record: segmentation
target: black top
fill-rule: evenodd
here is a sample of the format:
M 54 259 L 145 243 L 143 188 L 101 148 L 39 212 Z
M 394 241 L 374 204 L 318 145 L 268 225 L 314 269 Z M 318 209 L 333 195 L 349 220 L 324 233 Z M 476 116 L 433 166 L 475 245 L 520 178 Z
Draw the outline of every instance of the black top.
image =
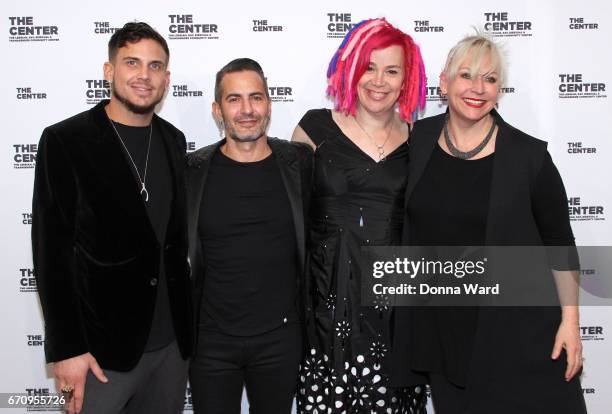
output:
M 412 193 L 407 205 L 407 213 L 410 220 L 410 245 L 465 246 L 481 246 L 485 244 L 492 171 L 495 153 L 477 160 L 464 160 L 451 156 L 436 145 L 421 178 Z M 471 307 L 448 307 L 444 308 L 414 308 L 414 331 L 419 332 L 420 340 L 414 342 L 410 357 L 412 369 L 444 374 L 450 381 L 460 386 L 465 386 L 473 348 L 473 342 L 478 322 L 478 309 Z M 567 214 L 565 201 L 552 196 L 563 193 L 558 175 L 548 152 L 544 163 L 536 178 L 533 193 L 534 214 L 538 219 L 538 225 L 544 245 L 570 245 L 574 242 L 571 232 L 563 232 L 567 227 L 558 225 Z
M 295 304 L 296 296 L 297 254 L 294 224 L 288 197 L 275 157 L 272 155 L 258 162 L 244 163 L 234 161 L 218 151 L 212 157 L 202 200 L 198 228 L 205 266 L 204 294 L 201 311 L 201 322 L 210 326 L 211 318 L 218 329 L 230 335 L 245 336 L 262 333 L 297 319 Z
M 135 127 L 113 122 L 130 154 L 131 158 L 136 165 L 140 178 L 144 179 L 150 133 L 152 132 L 148 163 L 145 182 L 149 200 L 145 201 L 146 195 L 143 191 L 141 195 L 150 221 L 158 241 L 162 247 L 165 243 L 167 227 L 171 212 L 173 192 L 171 172 L 164 144 L 157 128 L 143 127 Z M 157 285 L 157 295 L 149 337 L 145 350 L 151 351 L 161 348 L 174 340 L 175 336 L 172 325 L 164 261 L 164 255 L 160 255 L 160 270 Z M 139 190 L 141 185 L 130 157 L 125 153 L 126 160 L 130 166 Z
M 420 181 L 416 186 L 408 203 L 408 214 L 412 224 L 410 230 L 410 245 L 448 246 L 485 245 L 485 239 L 490 185 L 494 154 L 475 160 L 464 160 L 451 156 L 436 145 Z M 415 342 L 412 368 L 416 370 L 443 373 L 453 382 L 459 385 L 464 385 L 477 323 L 477 309 L 472 307 L 446 307 L 444 308 L 415 308 L 414 312 L 418 323 L 419 341 Z
M 346 386 L 331 389 L 323 376 L 304 374 L 297 397 L 299 406 L 308 405 L 310 400 L 321 401 L 329 407 L 343 408 L 359 406 L 366 400 L 376 404 L 376 412 L 395 410 L 400 406 L 407 412 L 421 412 L 424 401 L 423 394 L 410 397 L 404 394 L 408 389 L 382 388 L 378 384 L 387 384 L 389 369 L 391 307 L 384 296 L 378 298 L 376 307 L 362 306 L 360 260 L 362 246 L 389 245 L 400 245 L 405 188 L 408 176 L 408 146 L 404 143 L 389 153 L 386 160 L 378 163 L 348 138 L 334 121 L 330 109 L 309 110 L 299 123 L 317 147 L 315 155 L 314 185 L 311 202 L 307 277 L 310 306 L 313 311 L 308 331 L 310 355 L 306 366 L 312 368 L 311 364 L 324 365 L 324 370 L 334 369 L 331 374 L 344 379 Z M 353 393 L 352 389 L 359 389 L 358 394 Z

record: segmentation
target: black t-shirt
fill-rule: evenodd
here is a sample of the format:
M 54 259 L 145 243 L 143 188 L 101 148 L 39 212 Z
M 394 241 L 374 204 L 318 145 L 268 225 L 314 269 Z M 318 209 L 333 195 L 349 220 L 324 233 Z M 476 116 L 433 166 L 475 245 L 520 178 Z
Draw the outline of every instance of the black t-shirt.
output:
M 230 335 L 247 336 L 265 332 L 296 319 L 295 301 L 296 297 L 297 251 L 293 218 L 289 201 L 276 158 L 272 155 L 258 162 L 242 163 L 233 160 L 218 151 L 211 160 L 202 201 L 198 227 L 205 265 L 204 293 L 200 318 L 207 327 L 213 322 L 216 328 Z
M 146 165 L 146 187 L 148 194 L 148 201 L 145 201 L 146 195 L 143 191 L 142 195 L 148 216 L 158 241 L 162 247 L 165 243 L 167 228 L 171 213 L 173 194 L 172 174 L 163 140 L 160 131 L 153 124 L 153 131 L 148 127 L 133 127 L 114 122 L 115 126 L 128 150 L 130 155 L 138 170 L 141 179 L 143 179 Z M 172 322 L 169 301 L 163 255 L 163 253 L 160 257 L 160 269 L 157 286 L 157 296 L 149 338 L 145 350 L 150 351 L 162 348 L 172 342 L 175 338 Z M 140 190 L 140 182 L 130 158 L 126 152 L 126 160 L 130 166 L 135 180 Z M 149 143 L 149 135 L 152 131 L 151 141 L 147 166 L 147 151 Z

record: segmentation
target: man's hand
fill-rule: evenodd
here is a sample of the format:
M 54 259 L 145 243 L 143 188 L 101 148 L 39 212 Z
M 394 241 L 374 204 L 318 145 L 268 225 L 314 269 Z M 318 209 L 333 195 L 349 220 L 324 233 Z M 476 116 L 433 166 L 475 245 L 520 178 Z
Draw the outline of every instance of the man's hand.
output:
M 62 392 L 62 388 L 72 388 L 73 391 L 70 397 L 66 402 L 66 409 L 68 414 L 75 414 L 80 412 L 83 404 L 84 394 L 84 389 L 87 373 L 90 368 L 97 379 L 104 383 L 109 381 L 93 356 L 89 352 L 81 355 L 53 363 L 53 372 L 59 392 Z

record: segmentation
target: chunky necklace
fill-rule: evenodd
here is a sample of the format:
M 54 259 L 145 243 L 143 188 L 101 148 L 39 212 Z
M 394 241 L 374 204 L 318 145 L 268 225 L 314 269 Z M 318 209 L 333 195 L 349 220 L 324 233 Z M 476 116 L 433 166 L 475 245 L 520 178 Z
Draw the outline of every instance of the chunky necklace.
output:
M 147 176 L 149 155 L 151 142 L 152 132 L 152 122 L 151 122 L 148 142 L 146 159 L 145 164 L 145 168 L 143 173 L 144 179 L 141 176 L 138 170 L 138 168 L 131 155 L 128 149 L 113 122 L 110 118 L 109 120 L 113 129 L 117 135 L 131 162 L 137 175 L 138 180 L 141 186 L 140 194 L 144 194 L 145 201 L 148 202 L 149 196 L 148 192 L 145 185 Z
M 391 132 L 393 128 L 393 120 L 391 121 L 390 126 L 387 133 L 387 137 L 381 145 L 377 144 L 373 137 L 367 132 L 359 122 L 356 116 L 353 118 L 358 126 L 376 147 L 379 155 L 379 162 L 385 162 L 387 154 L 385 152 L 384 148 L 390 138 Z
M 492 120 L 492 124 L 490 129 L 484 139 L 481 143 L 471 150 L 464 152 L 456 148 L 452 142 L 450 134 L 448 130 L 448 123 L 449 117 L 448 113 L 445 117 L 443 130 L 445 142 L 448 148 L 452 155 L 458 158 L 463 159 L 469 159 L 473 157 L 483 150 L 490 140 L 496 127 L 496 123 L 494 119 Z

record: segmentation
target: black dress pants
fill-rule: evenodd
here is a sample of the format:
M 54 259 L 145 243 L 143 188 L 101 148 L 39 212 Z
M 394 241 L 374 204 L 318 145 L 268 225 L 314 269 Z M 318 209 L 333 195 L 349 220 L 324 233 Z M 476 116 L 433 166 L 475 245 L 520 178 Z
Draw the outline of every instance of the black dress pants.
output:
M 190 367 L 190 380 L 193 404 L 195 414 L 240 414 L 242 391 L 245 386 L 251 414 L 290 414 L 297 385 L 298 368 L 303 350 L 301 328 L 298 322 L 286 324 L 271 331 L 259 335 L 244 337 L 227 335 L 214 328 L 200 327 L 197 350 Z

